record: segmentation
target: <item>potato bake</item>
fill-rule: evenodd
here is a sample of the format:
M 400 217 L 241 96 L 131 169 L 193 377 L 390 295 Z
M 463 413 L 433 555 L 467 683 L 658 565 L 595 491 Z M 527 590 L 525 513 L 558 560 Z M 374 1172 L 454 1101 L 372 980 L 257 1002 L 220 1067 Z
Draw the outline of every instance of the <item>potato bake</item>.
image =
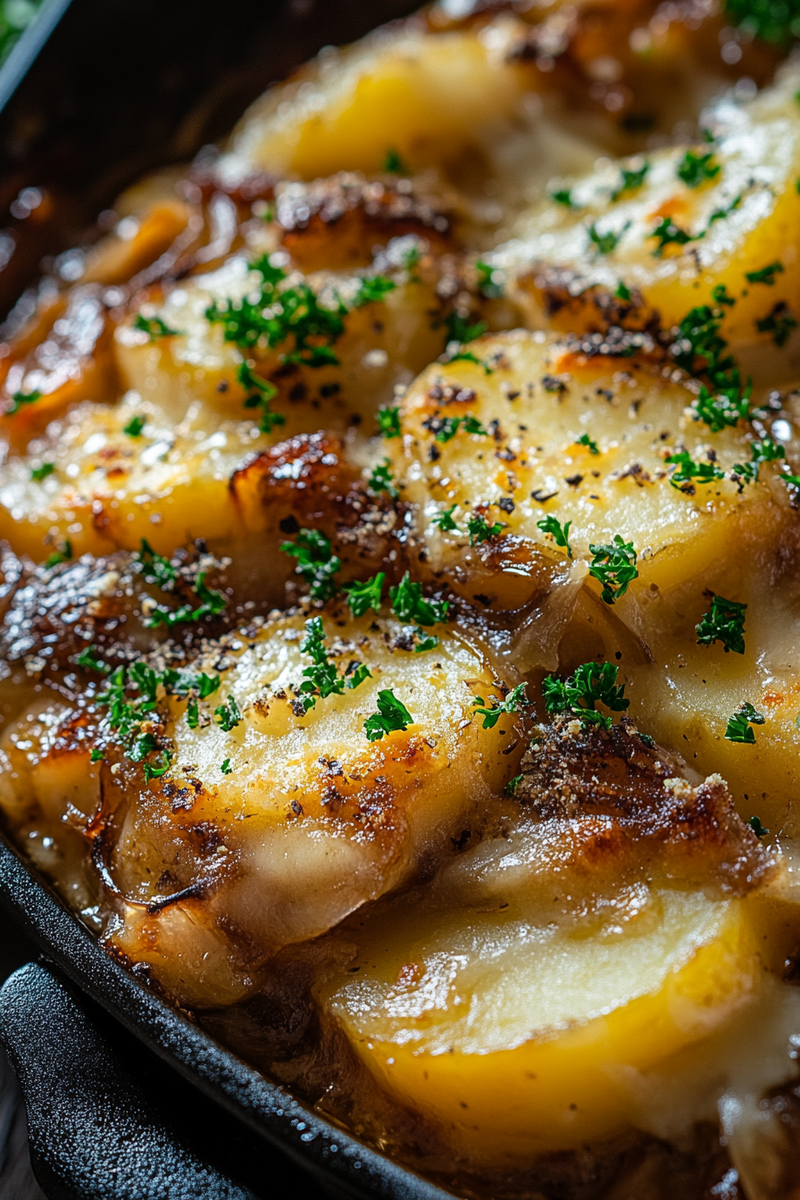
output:
M 254 103 L 223 147 L 145 179 L 118 198 L 111 232 L 61 258 L 8 316 L 0 349 L 0 809 L 5 833 L 116 960 L 239 1055 L 370 1145 L 462 1198 L 530 1200 L 789 1200 L 800 1197 L 800 74 L 798 0 L 443 0 L 344 49 L 330 49 Z

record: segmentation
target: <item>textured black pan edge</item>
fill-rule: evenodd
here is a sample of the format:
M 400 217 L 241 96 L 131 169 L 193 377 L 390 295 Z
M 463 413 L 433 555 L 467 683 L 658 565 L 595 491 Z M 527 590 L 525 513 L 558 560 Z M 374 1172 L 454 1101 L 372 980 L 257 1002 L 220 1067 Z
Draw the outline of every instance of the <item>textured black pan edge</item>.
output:
M 208 1037 L 197 1026 L 149 991 L 112 959 L 48 887 L 41 883 L 15 851 L 0 841 L 0 899 L 65 975 L 170 1065 L 272 1146 L 278 1147 L 298 1163 L 362 1200 L 453 1200 L 449 1194 L 366 1147 L 326 1121 Z
M 44 0 L 41 9 L 13 47 L 8 57 L 0 70 L 0 113 L 2 111 L 15 92 L 69 6 L 72 0 Z

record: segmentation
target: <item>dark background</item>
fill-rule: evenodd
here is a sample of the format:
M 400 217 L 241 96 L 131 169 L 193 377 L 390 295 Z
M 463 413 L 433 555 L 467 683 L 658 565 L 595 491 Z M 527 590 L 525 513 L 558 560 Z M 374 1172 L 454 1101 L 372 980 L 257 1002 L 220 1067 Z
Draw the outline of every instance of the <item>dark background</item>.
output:
M 282 79 L 324 45 L 350 42 L 381 22 L 411 12 L 417 4 L 395 0 L 230 0 L 224 3 L 195 0 L 74 0 L 0 116 L 0 318 L 59 253 L 96 235 L 96 215 L 111 206 L 116 195 L 145 172 L 167 164 L 190 161 L 201 148 L 224 137 L 241 113 L 270 83 Z M 24 1110 L 8 1063 L 0 1050 L 0 1200 L 43 1200 L 32 1174 L 25 1137 Z M 6 915 L 0 912 L 0 983 L 19 966 L 36 958 L 37 951 Z M 19 201 L 20 191 L 37 187 L 46 199 L 27 216 Z

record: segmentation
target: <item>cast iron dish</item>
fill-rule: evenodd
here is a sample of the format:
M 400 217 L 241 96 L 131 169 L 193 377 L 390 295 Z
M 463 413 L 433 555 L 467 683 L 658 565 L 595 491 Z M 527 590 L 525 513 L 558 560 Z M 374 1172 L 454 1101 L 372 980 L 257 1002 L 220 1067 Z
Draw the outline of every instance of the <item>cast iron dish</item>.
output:
M 318 59 L 253 103 L 224 146 L 134 183 L 100 218 L 95 243 L 62 254 L 7 319 L 3 377 L 0 807 L 11 841 L 69 905 L 67 970 L 109 957 L 91 990 L 151 1039 L 166 1053 L 271 1137 L 288 1120 L 318 1166 L 347 1162 L 347 1187 L 497 1197 L 737 1196 L 760 1200 L 798 1195 L 797 682 L 800 648 L 797 552 L 800 229 L 800 74 L 789 51 L 796 32 L 789 6 L 512 3 L 442 3 Z M 7 887 L 20 901 L 21 867 L 9 858 Z

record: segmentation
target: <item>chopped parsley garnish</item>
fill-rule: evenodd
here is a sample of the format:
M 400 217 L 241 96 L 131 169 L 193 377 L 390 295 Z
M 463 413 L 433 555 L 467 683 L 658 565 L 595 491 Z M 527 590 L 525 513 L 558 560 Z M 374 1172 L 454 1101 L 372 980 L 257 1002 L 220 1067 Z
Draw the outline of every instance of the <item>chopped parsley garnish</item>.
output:
M 553 676 L 547 676 L 542 682 L 542 692 L 547 712 L 552 715 L 573 715 L 581 720 L 584 726 L 594 725 L 603 730 L 609 729 L 612 723 L 611 717 L 601 714 L 597 709 L 598 702 L 613 712 L 624 712 L 629 706 L 629 700 L 624 697 L 624 685 L 617 685 L 618 667 L 612 664 L 591 662 L 580 665 L 569 679 L 561 680 Z
M 609 231 L 601 234 L 597 229 L 595 221 L 587 227 L 590 244 L 598 255 L 606 255 L 614 251 L 630 225 L 628 221 L 619 232 Z
M 396 283 L 387 277 L 378 275 L 370 277 L 363 277 L 360 281 L 358 290 L 352 302 L 352 308 L 359 308 L 371 303 L 382 302 L 387 294 L 397 288 Z
M 89 646 L 85 648 L 76 656 L 72 660 L 76 665 L 83 669 L 90 669 L 105 674 L 110 673 L 110 668 L 103 660 L 98 657 L 98 653 L 94 647 Z
M 639 169 L 629 169 L 621 166 L 621 177 L 619 185 L 612 193 L 610 199 L 615 202 L 625 194 L 635 191 L 641 188 L 650 169 L 650 163 L 646 160 Z
M 729 293 L 725 284 L 717 284 L 712 290 L 712 297 L 716 305 L 723 305 L 729 307 L 733 307 L 736 303 L 736 299 Z
M 393 499 L 398 499 L 399 491 L 394 480 L 389 459 L 385 458 L 382 463 L 378 465 L 373 469 L 368 478 L 368 488 L 374 495 L 385 491 Z
M 752 389 L 749 385 L 743 389 L 737 386 L 722 388 L 713 395 L 704 384 L 692 406 L 694 419 L 706 423 L 711 432 L 718 432 L 727 427 L 734 427 L 749 415 L 749 403 Z
M 371 609 L 376 613 L 380 611 L 383 587 L 386 577 L 384 572 L 380 572 L 366 582 L 356 582 L 345 584 L 344 589 L 347 595 L 347 601 L 353 617 L 358 619 Z
M 413 723 L 413 718 L 409 711 L 390 689 L 380 690 L 377 697 L 378 711 L 367 719 L 364 725 L 364 731 L 368 741 L 375 741 L 394 731 L 403 731 Z
M 99 749 L 96 748 L 91 751 L 90 758 L 90 762 L 93 763 L 98 762 L 103 760 L 103 752 Z
M 407 176 L 411 173 L 410 168 L 406 165 L 399 152 L 394 147 L 387 150 L 383 165 L 383 171 L 388 174 L 403 175 Z
M 502 715 L 513 714 L 530 705 L 530 701 L 525 694 L 526 684 L 518 684 L 502 702 L 494 695 L 490 696 L 488 704 L 484 697 L 476 697 L 472 704 L 476 710 L 476 714 L 483 717 L 483 729 L 493 729 Z
M 259 428 L 262 433 L 270 433 L 275 426 L 285 425 L 285 419 L 284 415 L 271 411 L 271 403 L 278 394 L 278 389 L 273 384 L 256 373 L 247 363 L 243 362 L 238 366 L 236 376 L 238 381 L 247 393 L 243 406 L 248 409 L 260 409 Z
M 223 760 L 220 766 L 221 773 L 225 775 L 232 773 L 233 768 L 231 766 L 230 761 L 230 757 Z
M 378 409 L 377 416 L 377 420 L 380 433 L 384 438 L 391 439 L 401 436 L 400 410 L 398 406 L 383 406 Z
M 33 390 L 27 393 L 20 391 L 16 391 L 12 396 L 12 403 L 11 407 L 7 409 L 5 415 L 8 416 L 14 415 L 26 406 L 32 404 L 41 399 L 43 393 L 37 390 Z
M 689 187 L 694 189 L 718 177 L 721 171 L 721 165 L 715 160 L 713 152 L 698 154 L 691 150 L 687 150 L 677 169 L 677 176 Z
M 718 641 L 722 644 L 725 652 L 744 654 L 745 650 L 744 635 L 746 604 L 729 600 L 715 594 L 712 598 L 711 606 L 696 627 L 697 641 L 699 645 L 710 646 Z
M 447 345 L 453 342 L 463 345 L 473 341 L 482 336 L 487 330 L 486 322 L 481 321 L 470 323 L 469 319 L 454 311 L 449 314 L 445 320 L 445 325 L 447 332 Z
M 143 771 L 145 783 L 154 778 L 162 778 L 167 772 L 171 764 L 171 754 L 165 750 L 160 751 L 161 766 L 157 766 L 152 762 L 148 761 L 144 763 Z
M 416 628 L 415 633 L 418 640 L 414 648 L 414 653 L 420 653 L 429 651 L 437 648 L 439 644 L 439 639 L 432 635 L 425 635 L 423 630 Z
M 72 560 L 73 556 L 72 545 L 70 539 L 65 539 L 60 550 L 54 551 L 44 563 L 44 569 L 47 570 L 65 562 Z
M 148 335 L 150 341 L 154 341 L 160 338 L 172 336 L 178 336 L 179 332 L 167 326 L 163 319 L 157 316 L 148 318 L 139 313 L 132 324 L 135 329 Z
M 556 189 L 550 193 L 550 199 L 557 204 L 570 209 L 576 207 L 573 202 L 571 191 L 570 189 Z
M 785 459 L 785 447 L 767 438 L 751 443 L 751 460 L 744 464 L 734 464 L 731 472 L 741 480 L 739 490 L 743 491 L 743 483 L 754 483 L 759 481 L 759 470 L 761 463 Z
M 522 773 L 510 779 L 503 789 L 505 794 L 509 796 L 514 796 L 523 778 Z
M 728 205 L 713 211 L 709 218 L 707 228 L 708 230 L 717 221 L 727 218 L 733 212 L 739 208 L 743 199 L 743 193 L 739 193 Z M 705 236 L 702 233 L 700 237 Z
M 754 833 L 759 839 L 767 836 L 770 832 L 769 828 L 764 827 L 759 817 L 754 815 L 749 819 L 748 823 Z
M 123 428 L 122 432 L 129 437 L 136 438 L 140 437 L 146 423 L 146 419 L 141 415 L 134 415 L 131 419 Z
M 298 560 L 295 573 L 303 578 L 309 586 L 309 593 L 312 598 L 324 601 L 335 595 L 336 588 L 334 577 L 341 569 L 341 561 L 333 552 L 330 540 L 321 531 L 310 529 L 300 529 L 297 534 L 296 542 L 285 541 L 280 547 L 280 551 Z
M 577 439 L 576 443 L 587 448 L 592 455 L 599 455 L 600 452 L 597 443 L 590 437 L 588 433 L 585 433 Z
M 106 680 L 105 690 L 96 697 L 96 704 L 109 710 L 106 719 L 109 727 L 117 736 L 131 762 L 144 762 L 144 781 L 162 777 L 170 767 L 171 755 L 168 750 L 160 749 L 155 737 L 149 730 L 142 731 L 142 725 L 156 709 L 158 689 L 175 681 L 180 673 L 170 670 L 158 674 L 141 660 L 128 667 L 120 666 Z M 129 695 L 130 688 L 136 689 L 136 693 Z M 158 759 L 150 758 L 157 753 Z
M 51 462 L 45 462 L 40 466 L 31 470 L 31 480 L 37 482 L 41 482 L 55 471 L 55 464 Z
M 735 25 L 739 27 L 744 33 L 774 44 L 783 44 L 800 34 L 800 3 L 796 0 L 725 0 L 724 9 Z
M 350 690 L 355 689 L 368 679 L 372 677 L 372 673 L 365 664 L 358 664 L 353 670 L 348 679 L 347 685 Z
M 146 620 L 145 625 L 150 628 L 162 625 L 172 628 L 179 624 L 201 621 L 208 617 L 220 615 L 226 606 L 227 601 L 222 594 L 207 587 L 205 583 L 205 572 L 197 576 L 193 591 L 201 602 L 198 608 L 193 609 L 189 604 L 185 604 L 174 610 L 158 605 Z
M 572 552 L 568 538 L 572 522 L 568 521 L 563 526 L 553 515 L 548 515 L 537 523 L 537 527 L 545 533 L 553 537 L 557 545 L 566 549 L 569 558 L 572 558 Z
M 191 695 L 188 700 L 186 712 L 186 722 L 188 727 L 192 729 L 197 728 L 199 724 L 199 710 L 197 698 Z
M 409 622 L 422 626 L 430 626 L 446 620 L 449 608 L 449 602 L 426 599 L 423 595 L 421 583 L 410 581 L 410 576 L 407 571 L 398 586 L 390 588 L 389 594 L 393 611 L 400 620 Z
M 460 532 L 459 527 L 452 516 L 453 513 L 458 506 L 455 504 L 448 509 L 441 510 L 434 515 L 431 519 L 431 524 L 442 532 L 446 532 L 453 531 Z
M 229 695 L 228 701 L 217 707 L 214 711 L 214 721 L 221 728 L 223 732 L 229 732 L 239 725 L 243 718 L 243 715 L 240 710 L 234 697 Z
M 728 352 L 728 343 L 719 333 L 722 320 L 722 313 L 707 306 L 699 306 L 689 311 L 678 326 L 678 337 L 673 347 L 673 356 L 677 364 L 693 375 L 702 370 L 716 384 L 722 387 L 739 381 L 739 373 L 734 359 Z
M 205 673 L 201 673 L 193 678 L 190 685 L 198 691 L 200 699 L 206 699 L 220 688 L 220 676 L 216 674 L 212 676 Z
M 311 657 L 313 663 L 303 670 L 303 681 L 300 688 L 300 697 L 303 709 L 306 713 L 316 704 L 316 700 L 334 694 L 342 694 L 345 689 L 345 679 L 339 676 L 335 663 L 330 661 L 324 642 L 324 629 L 320 617 L 315 617 L 305 623 L 306 635 L 300 647 L 301 651 Z
M 623 280 L 619 280 L 616 288 L 614 294 L 616 298 L 621 300 L 624 302 L 629 302 L 632 298 L 632 293 Z
M 607 604 L 611 605 L 625 594 L 629 585 L 638 575 L 636 550 L 631 542 L 625 542 L 621 536 L 616 534 L 612 543 L 601 545 L 590 545 L 590 551 L 593 557 L 589 567 L 589 573 L 601 583 L 603 589 L 601 595 L 602 600 Z
M 457 417 L 432 417 L 423 422 L 425 427 L 434 433 L 436 442 L 446 443 L 453 439 L 459 430 L 463 428 L 465 432 L 472 435 L 489 436 L 489 431 L 472 415 Z
M 169 560 L 157 554 L 145 539 L 141 539 L 140 548 L 136 556 L 143 568 L 143 574 L 146 581 L 157 584 L 161 590 L 170 590 L 177 580 L 177 570 Z
M 724 736 L 726 740 L 738 743 L 755 744 L 755 735 L 751 725 L 762 725 L 766 722 L 764 715 L 757 711 L 751 703 L 744 701 L 737 710 L 728 720 Z
M 677 469 L 670 477 L 670 484 L 678 490 L 686 491 L 688 489 L 682 485 L 690 485 L 694 482 L 709 483 L 725 478 L 725 473 L 713 462 L 695 462 L 687 451 L 682 451 L 670 455 L 666 460 L 667 464 L 676 465 Z
M 252 292 L 240 300 L 226 300 L 220 305 L 215 301 L 204 311 L 207 321 L 222 325 L 224 341 L 235 343 L 241 350 L 250 350 L 257 345 L 272 349 L 288 343 L 292 347 L 280 354 L 281 361 L 316 368 L 328 365 L 338 365 L 339 361 L 332 348 L 344 331 L 343 317 L 347 311 L 340 301 L 335 311 L 320 305 L 317 295 L 307 283 L 302 282 L 294 286 L 284 286 L 288 276 L 282 267 L 274 266 L 269 256 L 265 254 L 250 266 L 262 276 L 261 292 L 254 298 Z
M 759 332 L 767 332 L 772 334 L 774 343 L 778 348 L 782 348 L 787 342 L 792 331 L 798 327 L 798 323 L 785 302 L 781 301 L 776 304 L 771 312 L 767 317 L 755 320 L 756 327 Z
M 671 217 L 663 217 L 656 227 L 650 233 L 649 237 L 655 238 L 659 243 L 652 255 L 656 257 L 661 257 L 665 248 L 670 245 L 677 245 L 682 246 L 694 241 L 700 240 L 705 234 L 692 235 L 677 225 Z
M 478 289 L 483 298 L 494 299 L 502 297 L 504 293 L 504 272 L 479 259 L 475 265 L 478 283 Z
M 776 274 L 784 273 L 784 265 L 778 260 L 777 260 L 756 271 L 746 273 L 745 277 L 750 284 L 764 284 L 770 286 L 774 286 Z
M 473 513 L 467 521 L 467 532 L 469 536 L 470 545 L 474 547 L 490 540 L 499 535 L 505 527 L 505 522 L 496 522 L 490 525 L 481 514 Z

